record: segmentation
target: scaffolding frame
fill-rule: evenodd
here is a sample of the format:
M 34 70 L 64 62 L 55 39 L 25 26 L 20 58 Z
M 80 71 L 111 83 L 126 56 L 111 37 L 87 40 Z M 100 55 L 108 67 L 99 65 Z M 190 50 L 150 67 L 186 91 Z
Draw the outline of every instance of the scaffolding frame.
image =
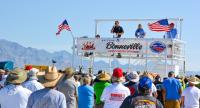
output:
M 150 56 L 148 53 L 144 54 L 146 56 L 142 57 L 131 56 L 131 54 L 123 54 L 122 52 L 122 55 L 126 55 L 121 58 L 126 59 L 128 59 L 128 69 L 130 72 L 131 60 L 145 60 L 145 67 L 144 71 L 148 71 L 148 60 L 154 60 L 152 59 L 159 60 L 164 60 L 165 62 L 165 75 L 167 75 L 169 68 L 168 70 L 168 65 L 176 65 L 176 63 L 181 63 L 177 65 L 181 66 L 181 68 L 180 73 L 183 74 L 185 73 L 185 42 L 181 40 L 182 38 L 182 23 L 183 19 L 181 18 L 167 18 L 168 20 L 175 21 L 179 23 L 179 27 L 176 28 L 179 28 L 179 37 L 178 39 L 170 40 L 159 38 L 143 38 L 144 41 L 146 41 L 146 49 L 149 43 L 147 42 L 150 40 L 160 40 L 170 42 L 172 45 L 173 46 L 171 52 L 172 53 L 171 57 L 168 57 L 168 50 L 165 50 L 164 55 L 165 56 Z M 93 52 L 93 55 L 85 58 L 89 58 L 89 68 L 95 69 L 94 68 L 95 57 L 96 58 L 107 58 L 109 61 L 109 72 L 112 72 L 112 68 L 111 65 L 112 59 L 118 59 L 115 57 L 110 56 L 110 53 L 105 54 L 99 54 L 95 52 Z M 136 21 L 157 21 L 161 19 L 95 19 L 95 35 L 99 34 L 98 33 L 98 24 L 101 22 L 108 22 L 112 21 L 112 22 L 117 20 L 120 21 L 127 21 L 131 22 Z M 74 50 L 73 53 L 74 56 L 79 56 L 81 61 L 81 65 L 80 63 L 81 67 L 83 64 L 84 53 L 88 51 L 82 52 L 80 53 L 76 46 L 78 45 L 77 40 L 81 38 L 74 38 L 73 41 Z M 180 54 L 178 54 L 176 52 L 177 46 L 176 46 L 177 44 L 180 51 L 181 49 Z M 76 67 L 73 60 L 73 68 L 74 66 L 76 69 L 77 65 Z M 129 38 L 127 39 L 131 39 L 133 38 Z M 92 38 L 87 38 L 90 39 Z M 107 38 L 102 38 L 105 39 Z M 124 38 L 119 38 L 122 39 Z M 95 39 L 94 37 L 93 39 Z M 74 60 L 76 59 L 72 59 Z M 126 56 L 127 55 L 129 56 Z

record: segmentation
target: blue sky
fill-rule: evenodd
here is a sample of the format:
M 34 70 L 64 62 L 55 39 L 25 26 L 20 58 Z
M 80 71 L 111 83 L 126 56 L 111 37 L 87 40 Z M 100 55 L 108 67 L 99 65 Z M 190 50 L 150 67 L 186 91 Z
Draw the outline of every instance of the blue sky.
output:
M 60 37 L 56 37 L 55 34 L 57 31 L 57 26 L 65 19 L 67 19 L 72 31 L 76 37 L 78 37 L 86 35 L 90 37 L 94 36 L 95 27 L 94 23 L 94 19 L 119 19 L 150 18 L 176 18 L 180 17 L 184 19 L 183 24 L 183 29 L 182 36 L 183 40 L 187 42 L 186 47 L 186 62 L 188 70 L 200 70 L 199 61 L 200 50 L 198 49 L 200 38 L 200 32 L 198 32 L 200 23 L 200 15 L 198 15 L 198 11 L 200 11 L 200 0 L 136 0 L 73 0 L 0 0 L 0 39 L 4 39 L 16 42 L 24 46 L 47 50 L 52 52 L 54 51 L 65 50 L 70 51 L 72 44 L 72 39 L 70 36 L 70 32 L 65 31 L 61 33 Z M 105 37 L 111 37 L 112 35 L 108 33 Z M 107 28 L 112 26 L 109 22 Z M 133 37 L 133 35 L 131 36 L 127 34 L 126 37 Z M 102 27 L 101 29 L 107 29 Z

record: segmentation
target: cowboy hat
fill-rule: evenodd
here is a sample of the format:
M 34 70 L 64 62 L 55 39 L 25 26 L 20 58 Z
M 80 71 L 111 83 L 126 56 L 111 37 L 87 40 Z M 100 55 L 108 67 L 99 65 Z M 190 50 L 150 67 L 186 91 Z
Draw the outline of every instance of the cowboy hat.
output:
M 110 80 L 111 76 L 107 73 L 105 72 L 100 73 L 97 77 L 97 79 L 101 81 L 105 81 Z
M 195 85 L 200 83 L 200 80 L 196 77 L 190 77 L 188 80 L 190 83 L 195 84 Z
M 27 78 L 27 74 L 25 70 L 19 68 L 15 68 L 15 69 L 11 71 L 6 80 L 6 82 L 13 84 L 20 84 L 24 82 Z
M 46 87 L 55 87 L 60 79 L 62 78 L 63 74 L 58 72 L 55 66 L 51 67 L 50 65 L 47 70 L 45 71 L 47 72 L 39 72 L 38 75 L 39 82 L 40 82 Z
M 5 74 L 5 70 L 1 69 L 0 70 L 0 74 Z

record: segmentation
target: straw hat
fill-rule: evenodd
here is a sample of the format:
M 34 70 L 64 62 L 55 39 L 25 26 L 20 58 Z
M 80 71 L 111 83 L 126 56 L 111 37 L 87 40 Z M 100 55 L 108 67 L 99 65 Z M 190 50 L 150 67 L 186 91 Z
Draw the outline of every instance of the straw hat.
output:
M 20 84 L 24 82 L 27 78 L 27 74 L 25 70 L 19 68 L 15 68 L 15 69 L 11 71 L 6 80 L 6 82 L 13 84 Z
M 5 74 L 5 70 L 1 69 L 0 70 L 0 74 Z
M 46 87 L 55 87 L 56 86 L 58 82 L 61 78 L 63 75 L 62 73 L 58 73 L 58 72 L 55 66 L 51 67 L 49 66 L 46 72 L 39 72 L 38 75 L 39 82 L 40 82 Z
M 97 77 L 97 79 L 101 81 L 105 81 L 110 80 L 111 76 L 107 73 L 105 72 L 100 73 Z
M 153 81 L 154 79 L 152 75 L 148 72 L 144 72 L 142 76 L 144 76 L 145 78 L 145 76 L 149 78 Z
M 66 70 L 64 71 L 67 76 L 68 77 L 69 77 L 73 76 L 74 72 L 73 68 L 67 67 L 69 68 L 64 69 Z
M 188 80 L 190 83 L 195 84 L 195 85 L 200 83 L 200 80 L 196 77 L 190 77 Z

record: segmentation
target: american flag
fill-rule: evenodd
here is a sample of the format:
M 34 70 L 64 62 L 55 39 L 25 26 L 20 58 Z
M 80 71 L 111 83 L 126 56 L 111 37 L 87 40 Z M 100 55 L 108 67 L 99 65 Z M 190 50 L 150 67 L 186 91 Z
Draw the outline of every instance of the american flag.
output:
M 58 28 L 58 33 L 57 31 L 56 35 L 59 35 L 61 31 L 65 29 L 69 31 L 71 31 L 71 30 L 68 24 L 67 20 L 65 20 L 62 22 L 63 23 L 59 25 Z
M 165 31 L 166 32 L 170 31 L 170 27 L 168 23 L 168 19 L 164 19 L 160 20 L 151 24 L 148 24 L 150 30 L 160 32 Z

